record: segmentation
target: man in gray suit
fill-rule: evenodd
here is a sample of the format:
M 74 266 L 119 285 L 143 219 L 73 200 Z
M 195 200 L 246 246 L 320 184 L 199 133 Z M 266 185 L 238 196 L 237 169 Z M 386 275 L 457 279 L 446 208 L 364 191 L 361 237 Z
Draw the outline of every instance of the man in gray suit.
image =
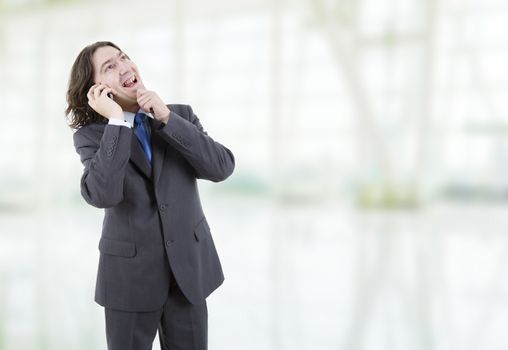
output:
M 120 48 L 111 42 L 98 42 L 84 48 L 74 62 L 69 81 L 66 115 L 70 118 L 70 125 L 74 130 L 74 146 L 84 166 L 80 184 L 82 196 L 87 203 L 98 208 L 104 208 L 104 217 L 99 245 L 100 256 L 94 300 L 105 308 L 106 337 L 109 350 L 150 350 L 158 329 L 161 349 L 207 350 L 207 312 L 206 297 L 222 284 L 224 277 L 220 261 L 200 201 L 196 179 L 205 179 L 217 182 L 225 180 L 233 173 L 235 161 L 232 152 L 209 136 L 189 105 L 165 104 L 155 92 L 146 89 L 136 66 Z

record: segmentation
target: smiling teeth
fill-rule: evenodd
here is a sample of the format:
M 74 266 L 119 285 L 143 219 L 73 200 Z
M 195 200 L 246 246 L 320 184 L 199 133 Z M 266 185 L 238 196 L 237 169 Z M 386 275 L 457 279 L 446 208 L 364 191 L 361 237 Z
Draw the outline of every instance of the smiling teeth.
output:
M 123 83 L 123 86 L 126 87 L 126 85 L 133 83 L 135 79 L 135 76 L 132 77 L 128 80 Z

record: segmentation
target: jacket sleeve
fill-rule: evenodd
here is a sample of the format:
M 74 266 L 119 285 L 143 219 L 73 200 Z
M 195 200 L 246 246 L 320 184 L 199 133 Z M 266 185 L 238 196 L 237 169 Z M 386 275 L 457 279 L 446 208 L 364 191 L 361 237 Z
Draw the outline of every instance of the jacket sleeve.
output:
M 76 151 L 79 155 L 84 168 L 80 183 L 81 194 L 87 203 L 98 208 L 106 208 L 115 206 L 123 200 L 123 187 L 125 175 L 125 169 L 130 157 L 131 147 L 131 137 L 132 133 L 130 128 L 123 126 L 107 124 L 101 138 L 96 141 L 90 133 L 91 130 L 84 127 L 75 132 L 73 138 Z
M 232 174 L 235 166 L 235 161 L 233 153 L 226 147 L 212 139 L 203 128 L 198 118 L 194 113 L 190 106 L 186 106 L 189 116 L 189 120 L 179 115 L 172 110 L 167 124 L 163 124 L 158 131 L 163 139 L 183 155 L 183 156 L 194 169 L 198 179 L 206 179 L 215 182 L 219 182 L 224 180 Z

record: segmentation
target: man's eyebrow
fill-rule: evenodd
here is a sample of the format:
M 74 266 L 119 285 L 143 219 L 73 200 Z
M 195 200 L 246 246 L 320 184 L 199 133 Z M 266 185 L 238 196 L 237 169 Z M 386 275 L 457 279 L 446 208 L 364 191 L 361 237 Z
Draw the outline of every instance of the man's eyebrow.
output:
M 106 64 L 110 63 L 113 58 L 111 58 L 107 60 L 101 65 L 100 69 L 101 73 L 103 69 Z M 124 54 L 122 51 L 119 51 L 118 55 L 117 53 L 117 57 L 118 57 Z

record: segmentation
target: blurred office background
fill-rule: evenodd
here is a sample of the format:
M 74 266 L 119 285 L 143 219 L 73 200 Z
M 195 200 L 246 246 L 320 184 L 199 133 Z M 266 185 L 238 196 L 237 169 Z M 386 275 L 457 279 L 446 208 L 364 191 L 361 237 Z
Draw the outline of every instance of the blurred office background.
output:
M 508 348 L 508 57 L 508 2 L 501 0 L 180 0 L 164 1 L 0 0 L 0 102 L 2 110 L 0 148 L 0 350 L 106 349 L 102 308 L 93 301 L 103 211 L 86 205 L 78 190 L 82 168 L 64 117 L 66 86 L 71 64 L 83 46 L 99 40 L 111 40 L 120 46 L 137 64 L 148 88 L 156 90 L 167 103 L 190 103 L 209 134 L 235 152 L 236 172 L 224 183 L 199 182 L 204 207 L 226 276 L 225 283 L 209 297 L 209 348 L 225 350 L 397 350 L 491 350 Z

